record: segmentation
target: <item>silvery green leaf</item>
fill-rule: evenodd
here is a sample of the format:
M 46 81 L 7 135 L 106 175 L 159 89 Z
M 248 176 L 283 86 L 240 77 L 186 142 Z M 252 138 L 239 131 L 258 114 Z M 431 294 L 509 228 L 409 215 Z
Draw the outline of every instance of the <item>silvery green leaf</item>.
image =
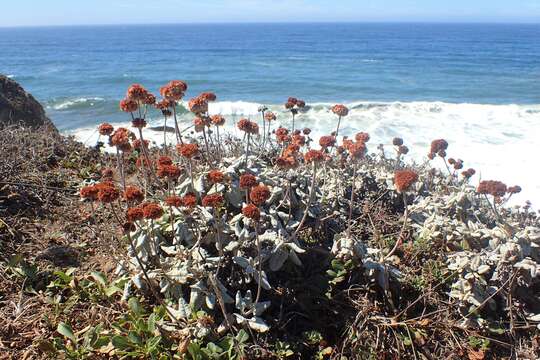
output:
M 163 246 L 162 244 L 161 249 L 168 255 L 173 255 L 177 254 L 178 250 L 177 252 L 176 246 Z
M 283 265 L 287 259 L 289 255 L 288 256 L 288 252 L 278 249 L 278 250 L 272 253 L 269 262 L 269 266 L 271 271 L 278 271 Z
M 298 266 L 302 266 L 302 263 L 295 251 L 290 251 L 289 254 L 289 258 L 294 264 Z
M 143 289 L 144 287 L 144 285 L 142 281 L 142 274 L 138 273 L 140 274 L 136 274 L 132 279 L 133 284 L 139 289 Z
M 251 327 L 250 328 L 260 333 L 262 333 L 267 332 L 270 328 L 261 317 L 256 317 L 253 319 L 249 319 L 247 324 Z
M 290 242 L 285 244 L 287 246 L 295 252 L 298 253 L 305 253 L 305 250 L 300 247 L 295 243 L 294 242 Z
M 208 293 L 206 297 L 206 305 L 209 309 L 213 310 L 215 308 L 216 300 L 216 296 L 212 293 Z
M 251 267 L 249 260 L 244 257 L 240 256 L 237 256 L 233 257 L 233 262 L 245 269 L 246 269 L 249 267 Z
M 270 301 L 266 301 L 262 302 L 258 302 L 256 305 L 255 303 L 255 315 L 258 316 L 259 316 L 270 307 L 271 303 Z
M 233 303 L 234 303 L 234 299 L 230 296 L 228 290 L 219 279 L 216 280 L 217 284 L 222 296 L 223 300 L 226 304 Z
M 263 270 L 261 273 L 260 279 L 261 277 L 261 287 L 266 290 L 270 290 L 271 289 L 271 285 L 269 283 L 267 279 L 266 273 Z M 259 284 L 259 273 L 257 272 L 253 272 L 252 277 L 253 275 L 254 280 Z
M 244 200 L 245 199 L 245 195 L 243 191 L 239 188 L 234 188 L 232 189 L 224 195 L 227 199 L 228 203 L 237 208 L 241 208 Z
M 238 249 L 240 245 L 241 244 L 237 241 L 232 241 L 224 247 L 224 250 L 228 252 L 232 252 Z
M 202 175 L 194 180 L 194 185 L 195 191 L 201 194 L 204 193 L 204 178 Z
M 205 284 L 201 279 L 200 281 L 195 284 L 191 285 L 190 301 L 189 303 L 192 308 L 197 310 L 201 307 L 204 300 L 205 293 L 207 292 L 207 288 Z

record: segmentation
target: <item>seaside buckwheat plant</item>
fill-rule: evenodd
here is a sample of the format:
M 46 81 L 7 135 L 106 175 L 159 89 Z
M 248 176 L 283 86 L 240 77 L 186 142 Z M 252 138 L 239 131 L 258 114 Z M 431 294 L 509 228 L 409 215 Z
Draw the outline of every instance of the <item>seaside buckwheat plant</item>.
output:
M 295 115 L 307 109 L 304 101 L 290 97 L 284 107 L 292 113 L 291 128 L 271 126 L 279 117 L 264 106 L 259 109 L 260 117 L 235 120 L 209 113 L 209 104 L 218 97 L 207 91 L 188 100 L 185 111 L 178 111 L 189 87 L 177 79 L 158 89 L 162 99 L 157 100 L 141 85 L 132 85 L 119 105 L 129 118 L 134 131 L 104 123 L 98 129 L 115 151 L 116 168 L 80 187 L 81 200 L 111 213 L 119 230 L 117 239 L 125 248 L 125 259 L 120 260 L 115 275 L 127 277 L 122 298 L 139 297 L 163 315 L 155 326 L 161 337 L 175 333 L 186 344 L 180 355 L 188 359 L 219 358 L 193 355 L 207 344 L 217 345 L 220 338 L 246 333 L 261 345 L 268 339 L 285 339 L 282 334 L 296 338 L 300 355 L 308 348 L 312 356 L 353 359 L 370 351 L 396 358 L 428 354 L 426 358 L 449 357 L 456 348 L 479 350 L 468 343 L 472 336 L 490 338 L 496 328 L 498 341 L 504 343 L 532 331 L 540 322 L 539 295 L 530 290 L 540 287 L 540 227 L 536 215 L 526 207 L 509 208 L 503 205 L 522 188 L 485 180 L 475 184 L 475 169 L 464 170 L 464 160 L 447 157 L 448 143 L 442 139 L 433 140 L 428 150 L 428 159 L 443 158 L 448 174 L 435 166 L 409 164 L 405 156 L 410 150 L 399 136 L 378 145 L 379 154 L 370 153 L 370 134 L 358 130 L 338 140 L 341 119 L 350 113 L 345 105 L 335 105 L 330 110 L 339 117 L 335 132 L 316 139 L 310 138 L 311 128 L 295 129 Z M 151 110 L 162 113 L 165 133 L 167 120 L 174 119 L 176 143 L 156 145 L 145 140 Z M 256 358 L 262 354 L 254 345 L 248 358 Z M 226 133 L 225 123 L 235 124 L 234 134 Z M 386 158 L 385 147 L 397 154 Z M 442 336 L 452 330 L 456 338 Z M 336 334 L 347 334 L 339 341 Z

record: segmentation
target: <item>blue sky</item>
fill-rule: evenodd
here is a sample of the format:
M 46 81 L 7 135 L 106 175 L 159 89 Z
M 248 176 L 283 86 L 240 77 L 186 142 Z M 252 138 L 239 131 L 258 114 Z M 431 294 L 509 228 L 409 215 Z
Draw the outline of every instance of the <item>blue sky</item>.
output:
M 540 23 L 540 0 L 347 0 L 197 0 L 193 1 L 173 0 L 5 0 L 2 5 L 2 19 L 0 26 L 116 24 L 214 22 L 257 22 L 324 21 L 411 21 L 456 22 L 527 22 Z

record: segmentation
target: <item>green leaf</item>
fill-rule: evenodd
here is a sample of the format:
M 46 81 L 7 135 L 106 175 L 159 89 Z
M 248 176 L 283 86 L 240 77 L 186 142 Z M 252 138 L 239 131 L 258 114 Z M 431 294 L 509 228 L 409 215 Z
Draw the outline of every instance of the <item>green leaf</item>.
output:
M 58 324 L 57 331 L 62 335 L 69 339 L 74 343 L 77 343 L 77 341 L 76 337 L 73 332 L 72 329 L 69 325 L 62 322 Z
M 91 275 L 94 280 L 103 286 L 106 286 L 107 282 L 107 280 L 104 274 L 100 272 L 94 271 L 90 273 L 92 274 Z
M 236 340 L 241 344 L 246 342 L 249 340 L 249 336 L 247 332 L 243 329 L 241 329 L 238 333 L 236 337 Z
M 113 295 L 117 293 L 121 293 L 123 290 L 118 287 L 114 285 L 111 286 L 105 289 L 105 294 L 107 297 L 111 297 Z
M 136 315 L 140 315 L 143 313 L 143 309 L 140 303 L 137 298 L 133 297 L 128 300 L 128 304 L 132 312 L 136 314 Z
M 156 318 L 156 314 L 151 314 L 148 319 L 147 326 L 148 332 L 152 333 L 152 335 L 155 331 L 156 327 L 155 328 Z
M 118 336 L 114 336 L 111 340 L 112 343 L 115 348 L 122 350 L 128 349 L 130 347 L 130 343 L 127 337 L 116 335 Z

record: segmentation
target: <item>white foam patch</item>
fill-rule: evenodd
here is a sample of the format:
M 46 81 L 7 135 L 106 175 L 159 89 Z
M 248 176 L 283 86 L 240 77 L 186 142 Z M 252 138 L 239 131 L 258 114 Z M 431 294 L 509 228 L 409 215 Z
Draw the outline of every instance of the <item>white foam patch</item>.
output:
M 99 97 L 95 97 L 87 98 L 82 97 L 82 98 L 71 99 L 63 100 L 59 101 L 47 106 L 47 108 L 51 108 L 55 110 L 67 110 L 75 108 L 90 106 L 94 106 L 97 102 L 103 102 L 105 99 Z
M 471 181 L 476 184 L 479 180 L 500 180 L 510 186 L 519 184 L 523 189 L 522 193 L 513 196 L 512 204 L 523 204 L 527 200 L 532 200 L 534 208 L 538 208 L 540 203 L 540 183 L 538 179 L 540 171 L 536 165 L 538 152 L 537 137 L 540 132 L 540 105 L 508 105 L 454 104 L 439 102 L 405 102 L 383 103 L 358 102 L 346 104 L 350 110 L 349 115 L 342 120 L 340 135 L 354 136 L 359 131 L 369 132 L 371 136 L 369 150 L 374 153 L 378 144 L 387 144 L 387 154 L 393 154 L 391 143 L 393 137 L 400 136 L 411 151 L 407 157 L 421 163 L 426 161 L 431 140 L 444 137 L 449 143 L 448 156 L 463 159 L 465 169 L 471 167 L 476 169 L 477 174 Z M 296 128 L 308 127 L 312 129 L 312 138 L 316 139 L 335 130 L 338 118 L 330 111 L 331 103 L 318 103 L 311 106 L 296 117 Z M 244 116 L 260 122 L 261 116 L 257 113 L 260 103 L 238 102 L 211 102 L 209 109 L 210 114 L 223 114 L 227 119 L 226 130 L 240 136 L 235 126 L 238 117 Z M 276 112 L 278 117 L 272 128 L 281 125 L 291 127 L 291 115 L 280 105 L 271 105 L 268 110 Z M 90 145 L 94 144 L 98 137 L 95 128 L 71 131 L 78 139 Z M 146 136 L 157 144 L 163 143 L 163 132 L 145 130 Z M 182 117 L 183 125 L 190 124 L 192 116 L 188 115 Z M 162 120 L 149 121 L 149 126 L 162 125 Z M 441 158 L 430 162 L 439 167 L 443 166 Z M 169 141 L 174 141 L 174 134 L 168 134 Z M 128 122 L 122 126 L 131 126 Z

